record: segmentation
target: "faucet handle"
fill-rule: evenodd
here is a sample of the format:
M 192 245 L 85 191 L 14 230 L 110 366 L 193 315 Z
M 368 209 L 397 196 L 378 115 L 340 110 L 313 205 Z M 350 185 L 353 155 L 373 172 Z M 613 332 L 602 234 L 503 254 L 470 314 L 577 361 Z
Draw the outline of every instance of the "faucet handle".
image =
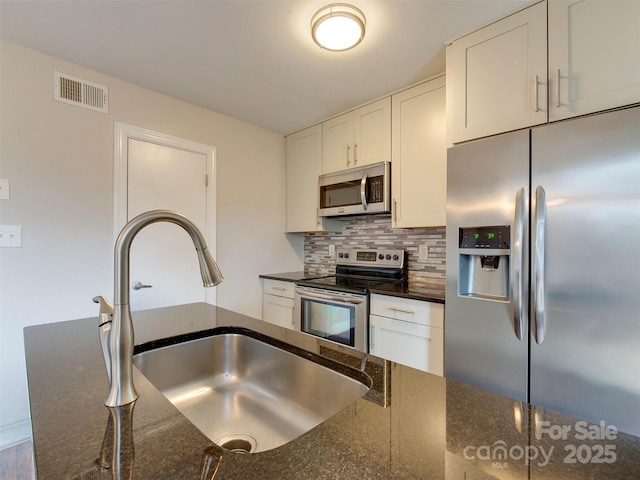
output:
M 103 314 L 110 316 L 112 315 L 114 310 L 114 306 L 106 300 L 107 299 L 103 296 L 96 296 L 91 300 L 95 303 L 96 303 L 100 304 L 100 316 L 102 317 Z
M 111 359 L 110 346 L 111 324 L 114 310 L 114 306 L 107 301 L 105 297 L 101 296 L 97 296 L 92 299 L 94 303 L 100 303 L 100 310 L 98 320 L 99 336 L 109 384 L 111 384 Z

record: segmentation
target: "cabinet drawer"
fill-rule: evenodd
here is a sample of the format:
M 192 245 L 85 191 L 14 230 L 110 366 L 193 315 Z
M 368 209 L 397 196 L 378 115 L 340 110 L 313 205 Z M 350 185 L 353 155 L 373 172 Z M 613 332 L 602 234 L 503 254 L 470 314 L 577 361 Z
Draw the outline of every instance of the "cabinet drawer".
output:
M 376 294 L 371 294 L 370 312 L 371 314 L 418 324 L 428 326 L 440 328 L 444 328 L 444 305 L 430 302 Z
M 444 354 L 444 329 L 430 327 L 414 323 L 391 319 L 374 315 L 370 315 L 370 352 L 377 356 L 440 376 L 443 376 Z
M 293 299 L 294 295 L 295 283 L 291 282 L 282 281 L 269 279 L 263 279 L 263 293 L 266 294 L 279 296 Z

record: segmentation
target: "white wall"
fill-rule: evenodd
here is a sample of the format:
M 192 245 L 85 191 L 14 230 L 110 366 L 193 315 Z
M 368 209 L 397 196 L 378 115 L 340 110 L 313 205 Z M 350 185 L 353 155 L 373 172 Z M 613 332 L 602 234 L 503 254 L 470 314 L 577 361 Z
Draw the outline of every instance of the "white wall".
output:
M 211 145 L 217 147 L 217 259 L 225 277 L 217 292 L 218 305 L 254 316 L 260 316 L 260 287 L 258 274 L 301 269 L 303 262 L 302 238 L 284 235 L 285 175 L 285 145 L 281 135 L 211 111 L 199 108 L 28 49 L 2 41 L 0 49 L 0 177 L 11 179 L 11 200 L 0 200 L 0 223 L 22 225 L 22 248 L 0 249 L 0 448 L 30 435 L 27 391 L 22 331 L 25 326 L 95 316 L 98 311 L 90 299 L 99 293 L 112 298 L 112 238 L 113 123 L 117 121 Z M 109 115 L 53 101 L 53 71 L 58 71 L 109 87 Z

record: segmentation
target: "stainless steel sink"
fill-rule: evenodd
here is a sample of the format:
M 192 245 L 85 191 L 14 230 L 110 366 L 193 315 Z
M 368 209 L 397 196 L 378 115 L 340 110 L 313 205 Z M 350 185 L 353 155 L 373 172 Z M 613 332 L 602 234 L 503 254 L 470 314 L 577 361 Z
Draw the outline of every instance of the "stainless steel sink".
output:
M 253 453 L 269 450 L 289 442 L 335 414 L 365 394 L 371 386 L 371 379 L 363 372 L 246 329 L 234 328 L 219 328 L 208 332 L 206 337 L 151 349 L 135 355 L 134 364 L 153 385 L 160 391 L 193 423 L 216 444 L 233 451 Z

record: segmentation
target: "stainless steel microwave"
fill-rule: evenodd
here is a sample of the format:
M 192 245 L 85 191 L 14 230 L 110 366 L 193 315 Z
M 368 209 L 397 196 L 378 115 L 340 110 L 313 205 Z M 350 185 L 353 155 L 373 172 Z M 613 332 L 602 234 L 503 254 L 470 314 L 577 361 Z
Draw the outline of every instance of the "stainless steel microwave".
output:
M 322 175 L 319 176 L 319 216 L 324 217 L 365 214 L 386 213 L 390 212 L 390 162 L 381 162 Z

